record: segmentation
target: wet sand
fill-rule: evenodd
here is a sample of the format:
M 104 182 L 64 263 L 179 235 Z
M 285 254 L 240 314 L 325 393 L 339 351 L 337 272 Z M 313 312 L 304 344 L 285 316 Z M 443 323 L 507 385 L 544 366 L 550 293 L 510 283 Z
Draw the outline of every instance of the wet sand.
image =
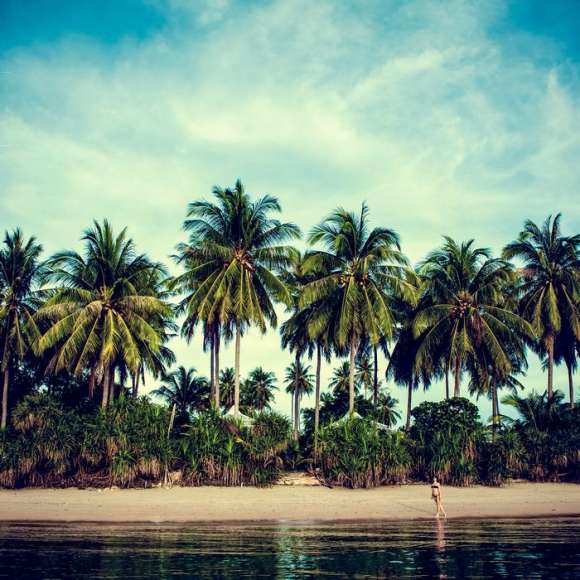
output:
M 321 486 L 293 485 L 278 485 L 271 488 L 262 489 L 247 487 L 232 488 L 206 487 L 137 490 L 105 489 L 101 490 L 47 489 L 0 490 L 0 521 L 41 522 L 211 522 L 276 521 L 315 522 L 377 520 L 409 520 L 431 518 L 434 512 L 429 485 L 411 485 L 362 490 L 330 489 Z M 443 502 L 449 518 L 507 518 L 580 515 L 580 484 L 514 483 L 501 489 L 478 486 L 468 488 L 443 487 Z

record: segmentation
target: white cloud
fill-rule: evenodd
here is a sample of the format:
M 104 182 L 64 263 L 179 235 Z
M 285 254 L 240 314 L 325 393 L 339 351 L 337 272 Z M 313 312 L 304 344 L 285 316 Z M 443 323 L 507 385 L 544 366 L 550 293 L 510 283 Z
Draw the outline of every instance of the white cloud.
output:
M 517 57 L 487 28 L 502 15 L 501 3 L 370 3 L 364 15 L 339 3 L 296 0 L 257 4 L 243 11 L 235 2 L 154 2 L 170 16 L 167 30 L 141 42 L 126 41 L 115 51 L 75 38 L 64 39 L 51 46 L 19 49 L 1 62 L 0 153 L 0 228 L 19 226 L 39 236 L 49 251 L 74 244 L 91 219 L 108 215 L 119 228 L 126 223 L 142 249 L 163 260 L 182 237 L 179 229 L 188 200 L 209 194 L 213 184 L 228 185 L 240 176 L 251 191 L 278 194 L 286 216 L 307 230 L 337 204 L 357 208 L 364 199 L 370 204 L 373 220 L 398 229 L 411 259 L 417 260 L 446 234 L 461 238 L 474 238 L 497 251 L 514 236 L 526 216 L 536 220 L 563 209 L 568 230 L 578 231 L 580 212 L 574 202 L 580 180 L 580 105 L 576 83 L 577 64 L 561 61 L 552 70 L 522 54 Z M 260 363 L 275 369 L 279 378 L 290 357 L 278 349 L 279 338 L 273 333 L 262 339 L 252 332 L 243 344 L 244 371 Z M 178 346 L 179 362 L 206 370 L 208 365 L 197 344 Z M 529 54 L 541 53 L 543 40 L 528 37 Z M 529 384 L 538 387 L 543 381 L 535 366 Z

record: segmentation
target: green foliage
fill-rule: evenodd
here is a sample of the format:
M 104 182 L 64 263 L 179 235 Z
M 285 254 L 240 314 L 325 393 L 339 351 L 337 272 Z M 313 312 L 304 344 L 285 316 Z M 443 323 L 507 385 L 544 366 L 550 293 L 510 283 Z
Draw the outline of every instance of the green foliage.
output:
M 479 458 L 479 464 L 480 478 L 484 483 L 494 486 L 499 486 L 503 484 L 507 481 L 521 475 L 523 469 L 526 461 L 526 450 L 518 433 L 512 429 L 503 429 L 497 433 L 495 440 L 489 441 L 485 441 L 481 446 Z
M 320 466 L 322 477 L 326 484 L 355 488 L 369 488 L 384 484 L 404 481 L 410 471 L 411 459 L 405 436 L 402 432 L 388 431 L 378 428 L 374 420 L 352 417 L 329 425 L 321 429 L 319 436 Z
M 472 484 L 476 480 L 477 472 L 478 447 L 483 439 L 483 427 L 479 420 L 478 408 L 465 398 L 454 398 L 437 403 L 426 402 L 413 409 L 412 414 L 415 420 L 410 432 L 413 441 L 414 463 L 414 475 L 420 479 L 428 480 L 435 476 L 443 483 L 463 486 Z
M 271 412 L 256 413 L 251 426 L 245 426 L 240 422 L 223 418 L 213 411 L 195 417 L 187 428 L 180 442 L 180 455 L 183 468 L 185 482 L 194 485 L 214 485 L 233 486 L 245 484 L 256 485 L 270 485 L 278 478 L 282 463 L 281 454 L 286 449 L 290 436 L 290 424 L 286 418 Z

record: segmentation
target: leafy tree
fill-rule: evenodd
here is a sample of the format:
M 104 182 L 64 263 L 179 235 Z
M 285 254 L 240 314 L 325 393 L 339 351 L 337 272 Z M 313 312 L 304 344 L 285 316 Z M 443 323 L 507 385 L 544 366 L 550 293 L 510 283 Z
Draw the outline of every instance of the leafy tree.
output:
M 177 417 L 184 422 L 188 420 L 191 412 L 208 410 L 210 403 L 210 398 L 209 385 L 206 377 L 196 376 L 196 368 L 191 368 L 187 369 L 183 366 L 179 366 L 176 370 L 163 374 L 161 378 L 162 385 L 153 391 L 152 394 L 160 397 L 171 407 L 175 405 Z
M 391 338 L 395 321 L 390 306 L 390 297 L 394 292 L 410 291 L 403 276 L 408 261 L 400 251 L 398 235 L 392 230 L 384 228 L 369 230 L 367 206 L 363 205 L 359 216 L 339 208 L 312 230 L 308 240 L 312 245 L 320 244 L 324 248 L 311 251 L 304 268 L 323 273 L 320 277 L 306 284 L 300 300 L 301 308 L 317 302 L 316 312 L 309 325 L 309 332 L 316 337 L 322 329 L 328 329 L 337 348 L 348 351 L 350 357 L 349 398 L 349 412 L 354 414 L 355 392 L 355 356 L 363 338 L 367 337 L 373 346 L 384 337 Z
M 514 333 L 532 336 L 532 330 L 527 322 L 503 304 L 503 290 L 511 278 L 511 266 L 503 260 L 491 257 L 488 249 L 473 247 L 473 240 L 460 244 L 446 236 L 444 245 L 430 254 L 422 265 L 421 272 L 425 282 L 425 306 L 420 309 L 413 322 L 414 337 L 423 336 L 416 354 L 416 370 L 434 367 L 443 350 L 451 363 L 455 377 L 454 396 L 459 398 L 461 378 L 469 358 L 474 356 L 484 348 L 489 362 L 502 376 L 511 373 L 512 365 L 509 349 L 516 340 Z
M 243 407 L 254 411 L 263 411 L 270 408 L 275 396 L 274 391 L 278 390 L 276 383 L 276 377 L 274 373 L 270 371 L 266 371 L 261 367 L 257 367 L 250 372 L 247 380 L 243 383 L 241 398 Z
M 37 313 L 36 319 L 48 328 L 34 345 L 37 354 L 52 353 L 48 368 L 49 372 L 57 373 L 65 369 L 79 377 L 86 368 L 90 369 L 89 389 L 92 396 L 97 379 L 102 378 L 102 406 L 105 407 L 114 395 L 113 389 L 115 368 L 125 366 L 131 374 L 136 374 L 154 356 L 160 356 L 164 341 L 167 337 L 165 320 L 171 319 L 173 312 L 167 302 L 144 288 L 143 279 L 154 271 L 164 273 L 162 265 L 151 262 L 145 255 L 137 255 L 133 241 L 127 237 L 125 229 L 116 237 L 109 223 L 105 220 L 102 225 L 97 222 L 83 234 L 85 249 L 83 255 L 70 251 L 61 252 L 49 260 L 50 278 L 58 287 Z
M 2 405 L 0 428 L 6 429 L 9 403 L 8 399 L 11 371 L 15 361 L 22 361 L 33 342 L 38 338 L 39 330 L 33 317 L 39 303 L 38 285 L 43 275 L 44 265 L 40 260 L 42 248 L 33 236 L 26 241 L 20 229 L 10 233 L 6 232 L 3 246 L 0 250 L 0 343 L 1 351 L 0 370 L 3 376 Z
M 569 236 L 562 235 L 560 225 L 561 215 L 557 214 L 553 219 L 550 215 L 540 227 L 530 220 L 526 221 L 518 239 L 508 244 L 504 250 L 504 258 L 521 260 L 524 264 L 519 270 L 521 281 L 518 287 L 519 309 L 522 316 L 530 322 L 547 355 L 548 382 L 547 386 L 548 398 L 553 398 L 553 371 L 555 355 L 555 340 L 562 330 L 564 319 L 569 326 L 571 337 L 580 338 L 580 322 L 577 304 L 577 296 L 580 291 L 579 282 L 580 261 L 578 253 L 580 246 L 580 234 Z
M 294 362 L 286 368 L 285 378 L 286 388 L 286 392 L 292 395 L 295 403 L 293 406 L 294 428 L 297 434 L 300 429 L 300 404 L 303 396 L 312 394 L 314 388 L 313 377 L 310 371 L 310 365 L 305 365 L 301 362 Z
M 234 405 L 235 393 L 235 371 L 232 367 L 228 367 L 220 371 L 219 380 L 219 385 L 221 398 L 220 401 L 227 410 L 231 409 Z
M 264 333 L 268 324 L 275 326 L 277 322 L 274 301 L 280 301 L 291 306 L 291 295 L 278 273 L 291 265 L 295 250 L 284 243 L 300 236 L 297 225 L 280 221 L 270 216 L 281 211 L 277 198 L 267 195 L 252 202 L 239 179 L 233 189 L 214 188 L 215 203 L 207 201 L 189 203 L 188 218 L 184 225 L 190 236 L 188 244 L 179 247 L 180 255 L 187 261 L 188 267 L 182 286 L 191 289 L 186 304 L 187 312 L 196 320 L 202 320 L 207 323 L 232 324 L 235 328 L 235 379 L 234 412 L 239 413 L 240 387 L 240 348 L 243 329 L 255 325 Z

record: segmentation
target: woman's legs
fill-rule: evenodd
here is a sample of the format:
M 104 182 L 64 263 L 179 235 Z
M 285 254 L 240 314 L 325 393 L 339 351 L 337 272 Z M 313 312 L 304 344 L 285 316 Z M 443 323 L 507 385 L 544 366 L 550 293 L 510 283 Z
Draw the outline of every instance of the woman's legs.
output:
M 441 511 L 442 515 L 446 518 L 446 513 L 442 505 L 440 497 L 438 496 L 436 500 L 437 506 L 437 515 L 436 513 L 437 517 Z

